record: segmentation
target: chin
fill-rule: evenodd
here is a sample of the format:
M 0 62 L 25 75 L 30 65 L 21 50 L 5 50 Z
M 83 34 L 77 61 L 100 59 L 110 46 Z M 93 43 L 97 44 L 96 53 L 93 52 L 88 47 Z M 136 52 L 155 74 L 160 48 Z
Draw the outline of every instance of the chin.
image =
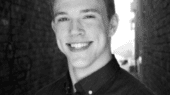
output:
M 89 62 L 82 60 L 77 60 L 72 62 L 71 63 L 71 64 L 73 67 L 79 69 L 77 68 L 81 69 L 86 68 L 90 65 Z

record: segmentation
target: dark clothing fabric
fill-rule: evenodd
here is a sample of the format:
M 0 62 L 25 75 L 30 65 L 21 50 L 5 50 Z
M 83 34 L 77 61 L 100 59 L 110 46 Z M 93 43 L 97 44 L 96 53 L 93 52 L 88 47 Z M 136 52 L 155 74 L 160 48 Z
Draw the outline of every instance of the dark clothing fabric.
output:
M 70 77 L 69 72 L 68 72 L 59 79 L 53 83 L 45 87 L 39 91 L 36 95 L 153 95 L 151 91 L 145 87 L 145 85 L 140 82 L 130 74 L 124 70 L 120 68 L 114 56 L 113 56 L 111 61 L 103 67 L 97 71 L 93 73 L 85 78 L 76 83 L 75 86 L 77 92 L 75 93 L 73 93 L 73 88 Z

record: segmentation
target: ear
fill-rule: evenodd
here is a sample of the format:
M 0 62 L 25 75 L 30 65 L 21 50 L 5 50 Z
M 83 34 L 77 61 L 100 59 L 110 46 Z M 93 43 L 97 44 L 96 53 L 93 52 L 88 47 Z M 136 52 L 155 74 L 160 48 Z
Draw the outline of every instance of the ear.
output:
M 119 20 L 118 17 L 117 13 L 116 15 L 115 13 L 110 20 L 109 25 L 109 35 L 108 36 L 110 37 L 114 35 L 117 29 Z

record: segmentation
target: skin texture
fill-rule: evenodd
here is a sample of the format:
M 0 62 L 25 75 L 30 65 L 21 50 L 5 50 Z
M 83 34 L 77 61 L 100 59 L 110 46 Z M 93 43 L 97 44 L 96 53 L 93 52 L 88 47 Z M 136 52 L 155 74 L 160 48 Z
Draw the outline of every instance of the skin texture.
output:
M 89 75 L 104 66 L 111 59 L 110 38 L 115 32 L 116 30 L 118 20 L 116 15 L 114 15 L 110 21 L 108 20 L 107 15 L 106 7 L 103 0 L 56 0 L 55 4 L 54 5 L 54 19 L 52 22 L 52 27 L 55 33 L 59 49 L 66 55 L 68 63 L 69 70 L 72 80 L 73 84 L 74 84 L 81 79 Z M 87 42 L 91 42 L 90 46 L 87 49 L 78 51 L 72 51 L 67 44 L 76 43 L 85 43 Z

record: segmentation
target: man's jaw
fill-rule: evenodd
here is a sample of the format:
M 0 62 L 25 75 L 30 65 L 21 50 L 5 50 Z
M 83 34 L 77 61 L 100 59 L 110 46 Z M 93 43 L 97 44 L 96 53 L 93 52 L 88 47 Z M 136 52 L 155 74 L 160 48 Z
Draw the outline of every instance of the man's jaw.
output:
M 74 42 L 66 43 L 66 45 L 72 53 L 73 52 L 83 51 L 87 49 L 92 45 L 93 41 L 87 41 L 85 42 Z

